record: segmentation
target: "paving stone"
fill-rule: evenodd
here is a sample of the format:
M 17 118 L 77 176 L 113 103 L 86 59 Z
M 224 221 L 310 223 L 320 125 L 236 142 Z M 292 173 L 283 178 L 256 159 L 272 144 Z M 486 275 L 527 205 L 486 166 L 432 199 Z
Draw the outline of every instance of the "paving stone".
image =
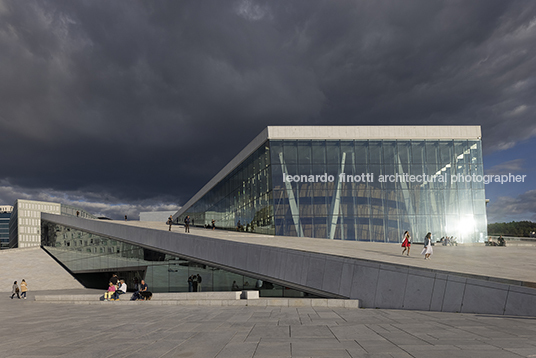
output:
M 293 325 L 295 326 L 290 326 L 290 337 L 295 338 L 335 338 L 333 333 L 328 326 L 299 326 Z
M 536 355 L 536 320 L 501 316 L 390 310 L 352 309 L 333 307 L 302 308 L 221 306 L 215 307 L 184 306 L 180 307 L 140 305 L 135 306 L 93 305 L 79 305 L 68 303 L 48 303 L 33 301 L 13 301 L 4 295 L 0 297 L 0 316 L 5 323 L 0 328 L 0 358 L 29 357 L 176 357 L 183 356 L 204 358 L 241 357 L 393 357 L 504 358 Z
M 536 347 L 530 348 L 526 347 L 524 348 L 505 348 L 504 350 L 512 352 L 523 356 L 532 357 L 536 356 Z
M 243 342 L 241 343 L 233 343 L 231 342 L 224 347 L 217 355 L 216 358 L 230 358 L 249 357 L 253 357 L 257 348 L 258 343 Z
M 418 352 L 411 352 L 411 355 L 415 358 L 431 358 L 429 357 L 438 358 L 499 358 L 519 358 L 520 356 L 516 354 L 505 351 L 501 351 L 495 352 L 491 351 L 476 351 L 472 350 L 466 351 L 461 350 L 454 352 L 448 350 L 444 350 L 428 351 L 423 350 Z
M 381 341 L 379 340 L 368 341 L 366 340 L 359 340 L 358 338 L 357 343 L 368 353 L 394 353 L 406 351 L 398 346 L 386 340 Z
M 187 340 L 176 339 L 172 341 L 165 340 L 161 340 L 154 342 L 150 344 L 146 344 L 142 345 L 139 349 L 133 352 L 133 348 L 129 348 L 124 357 L 132 358 L 139 357 L 158 357 L 167 353 L 175 349 Z
M 352 341 L 346 340 L 348 341 L 340 341 L 340 346 L 346 350 L 351 357 L 355 357 L 359 356 L 361 357 L 365 355 L 366 354 L 368 354 L 366 350 L 364 350 L 362 346 L 357 343 L 357 342 L 352 340 Z
M 291 351 L 292 357 L 347 357 L 347 358 L 351 357 L 345 348 L 340 346 L 337 341 L 331 341 L 334 343 L 328 344 L 321 342 L 315 344 L 311 342 L 303 342 L 291 343 Z
M 290 326 L 255 326 L 251 331 L 246 340 L 248 342 L 254 341 L 258 341 L 262 338 L 290 338 Z
M 290 342 L 268 342 L 260 341 L 258 345 L 253 357 L 256 358 L 261 358 L 278 357 L 284 358 L 291 357 L 291 351 Z

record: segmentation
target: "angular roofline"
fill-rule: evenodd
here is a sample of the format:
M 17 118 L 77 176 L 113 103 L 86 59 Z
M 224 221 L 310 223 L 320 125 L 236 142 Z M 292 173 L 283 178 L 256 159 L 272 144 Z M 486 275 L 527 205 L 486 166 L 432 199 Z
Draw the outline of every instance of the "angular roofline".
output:
M 428 126 L 409 125 L 405 126 L 268 126 L 259 134 L 186 203 L 173 216 L 174 220 L 185 212 L 220 181 L 268 140 L 381 140 L 470 140 L 481 140 L 481 127 L 477 125 L 443 126 Z
M 173 215 L 173 219 L 174 219 L 181 215 L 220 181 L 248 157 L 263 144 L 268 140 L 268 127 L 267 127 L 241 151 L 226 165 L 184 205 Z

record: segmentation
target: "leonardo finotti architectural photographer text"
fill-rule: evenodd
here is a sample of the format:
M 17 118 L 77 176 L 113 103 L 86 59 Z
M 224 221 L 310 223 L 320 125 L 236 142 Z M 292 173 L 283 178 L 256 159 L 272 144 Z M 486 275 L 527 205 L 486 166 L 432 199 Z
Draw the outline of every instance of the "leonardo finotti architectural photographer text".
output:
M 295 182 L 310 183 L 323 182 L 323 183 L 338 181 L 344 183 L 366 183 L 375 181 L 375 177 L 374 173 L 363 173 L 356 175 L 348 175 L 344 173 L 337 175 L 332 175 L 325 173 L 321 175 L 290 175 L 283 172 L 283 182 Z M 460 174 L 454 175 L 450 175 L 450 182 L 481 182 L 485 184 L 496 183 L 504 184 L 505 183 L 515 183 L 524 182 L 527 175 L 515 175 L 510 173 L 501 175 L 466 175 Z M 427 183 L 436 182 L 441 183 L 445 183 L 449 181 L 449 177 L 446 173 L 433 175 L 422 174 L 418 175 L 412 175 L 406 173 L 402 174 L 382 175 L 377 175 L 377 182 L 388 182 L 392 183 L 396 182 Z

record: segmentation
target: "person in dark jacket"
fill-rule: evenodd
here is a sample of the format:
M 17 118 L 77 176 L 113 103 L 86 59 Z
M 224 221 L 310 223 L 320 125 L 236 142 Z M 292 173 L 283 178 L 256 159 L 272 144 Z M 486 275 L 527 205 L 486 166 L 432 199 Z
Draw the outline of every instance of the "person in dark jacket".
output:
M 12 294 L 11 299 L 13 299 L 15 294 L 16 294 L 18 299 L 20 299 L 19 290 L 19 288 L 17 284 L 17 280 L 16 282 L 15 280 L 12 288 Z
M 187 216 L 184 221 L 185 227 L 185 232 L 189 233 L 190 218 L 191 217 Z
M 192 275 L 193 292 L 197 292 L 198 286 L 197 277 L 196 275 Z
M 202 287 L 201 285 L 202 281 L 202 277 L 198 274 L 197 275 L 197 292 L 201 292 L 202 291 Z
M 192 275 L 190 276 L 189 276 L 187 281 L 188 283 L 188 292 L 193 292 L 193 275 Z
M 167 222 L 167 223 L 169 226 L 169 230 L 170 232 L 172 227 L 173 221 L 173 219 L 171 215 L 170 216 Z

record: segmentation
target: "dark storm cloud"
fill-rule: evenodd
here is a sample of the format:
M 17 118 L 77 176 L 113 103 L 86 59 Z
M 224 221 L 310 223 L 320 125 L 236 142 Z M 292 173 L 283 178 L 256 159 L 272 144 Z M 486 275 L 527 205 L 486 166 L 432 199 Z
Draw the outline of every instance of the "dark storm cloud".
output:
M 139 219 L 139 213 L 146 211 L 167 211 L 176 210 L 181 207 L 174 204 L 169 204 L 171 201 L 169 197 L 163 196 L 157 196 L 142 200 L 131 200 L 127 203 L 120 198 L 112 195 L 101 192 L 92 192 L 88 190 L 78 191 L 55 190 L 50 188 L 40 189 L 23 188 L 11 185 L 0 179 L 0 198 L 7 203 L 13 203 L 18 199 L 34 200 L 59 203 L 70 205 L 83 209 L 98 217 L 105 217 L 117 219 L 122 218 L 126 215 L 131 219 Z
M 534 112 L 536 85 L 536 2 L 476 1 L 472 2 L 388 1 L 214 1 L 210 2 L 146 1 L 0 1 L 0 142 L 10 153 L 2 157 L 0 176 L 6 189 L 69 192 L 77 202 L 78 194 L 95 203 L 140 203 L 155 198 L 155 205 L 181 205 L 267 125 L 299 124 L 482 124 L 486 152 L 512 147 L 518 141 L 536 135 Z

